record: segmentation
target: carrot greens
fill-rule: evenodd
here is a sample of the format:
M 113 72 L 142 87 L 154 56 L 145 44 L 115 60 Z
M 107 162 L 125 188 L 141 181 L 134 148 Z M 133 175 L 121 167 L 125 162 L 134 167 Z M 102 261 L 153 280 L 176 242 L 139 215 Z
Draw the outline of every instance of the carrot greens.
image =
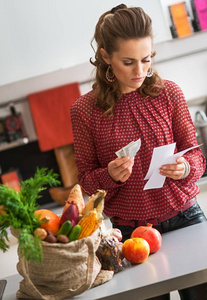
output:
M 35 262 L 42 261 L 42 251 L 40 239 L 33 235 L 34 230 L 40 226 L 40 220 L 33 215 L 39 207 L 36 200 L 41 197 L 39 193 L 47 188 L 46 186 L 56 186 L 61 182 L 57 179 L 59 175 L 53 172 L 53 170 L 47 171 L 47 168 L 38 169 L 38 167 L 34 176 L 34 177 L 21 182 L 21 191 L 19 192 L 9 188 L 7 185 L 1 184 L 0 187 L 0 208 L 0 249 L 4 252 L 9 249 L 8 240 L 8 228 L 11 227 L 18 232 L 18 239 L 20 255 L 24 256 L 26 260 Z

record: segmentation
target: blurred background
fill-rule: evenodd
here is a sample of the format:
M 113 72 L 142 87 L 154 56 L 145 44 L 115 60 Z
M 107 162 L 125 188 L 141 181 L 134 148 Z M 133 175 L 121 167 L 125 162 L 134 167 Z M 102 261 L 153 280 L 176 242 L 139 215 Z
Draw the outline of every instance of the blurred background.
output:
M 114 0 L 97 1 L 93 0 L 73 0 L 21 0 L 17 1 L 7 0 L 0 0 L 0 153 L 0 170 L 2 183 L 10 181 L 14 185 L 19 181 L 24 180 L 34 175 L 37 166 L 52 168 L 59 173 L 63 188 L 62 192 L 68 194 L 68 189 L 77 182 L 77 170 L 74 164 L 74 156 L 72 136 L 57 145 L 58 135 L 54 130 L 53 137 L 56 141 L 48 145 L 43 144 L 49 137 L 48 131 L 42 136 L 48 121 L 46 123 L 46 116 L 53 118 L 57 106 L 53 105 L 53 101 L 65 101 L 64 105 L 68 105 L 61 92 L 63 87 L 71 88 L 71 84 L 76 83 L 76 90 L 67 90 L 71 98 L 66 110 L 67 114 L 64 118 L 58 117 L 56 121 L 61 123 L 63 133 L 71 129 L 69 111 L 71 103 L 81 94 L 88 92 L 93 82 L 93 67 L 88 60 L 94 57 L 94 52 L 90 44 L 93 36 L 95 26 L 100 15 L 120 3 L 120 1 Z M 198 143 L 204 143 L 201 147 L 205 156 L 207 156 L 207 33 L 207 0 L 188 0 L 184 2 L 175 0 L 127 0 L 123 3 L 129 6 L 140 6 L 152 17 L 154 36 L 154 49 L 157 54 L 154 59 L 155 67 L 162 77 L 176 82 L 183 90 L 196 128 Z M 52 202 L 50 193 L 46 192 L 40 200 L 41 204 Z M 43 117 L 36 114 L 44 108 Z

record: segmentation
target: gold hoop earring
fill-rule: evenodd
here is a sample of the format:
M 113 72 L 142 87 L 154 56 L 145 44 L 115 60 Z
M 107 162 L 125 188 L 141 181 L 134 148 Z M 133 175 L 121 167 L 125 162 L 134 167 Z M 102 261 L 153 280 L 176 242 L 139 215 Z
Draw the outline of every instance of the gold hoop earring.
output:
M 106 77 L 107 81 L 112 82 L 114 82 L 116 80 L 116 76 L 114 74 L 111 66 L 109 64 L 106 72 Z
M 151 66 L 149 71 L 148 71 L 146 76 L 149 78 L 150 77 L 152 77 L 153 73 L 152 67 Z

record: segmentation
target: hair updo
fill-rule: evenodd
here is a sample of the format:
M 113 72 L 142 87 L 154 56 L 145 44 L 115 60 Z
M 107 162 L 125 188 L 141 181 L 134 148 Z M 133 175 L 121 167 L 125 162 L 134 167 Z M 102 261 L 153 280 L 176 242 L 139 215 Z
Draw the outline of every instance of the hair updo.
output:
M 126 5 L 122 4 L 115 7 L 110 11 L 108 11 L 101 15 L 96 26 L 94 36 L 91 43 L 95 40 L 97 47 L 95 54 L 95 61 L 89 60 L 96 68 L 96 74 L 93 86 L 97 100 L 97 105 L 108 115 L 113 115 L 113 108 L 116 102 L 121 96 L 121 92 L 118 81 L 108 82 L 106 78 L 106 73 L 108 65 L 103 59 L 100 50 L 103 47 L 110 57 L 113 53 L 118 50 L 118 45 L 117 41 L 120 39 L 128 40 L 149 37 L 153 40 L 152 23 L 151 18 L 146 14 L 142 8 L 138 7 L 134 7 L 128 8 Z M 154 70 L 152 77 L 146 77 L 141 87 L 138 89 L 141 95 L 146 96 L 155 96 L 159 95 L 162 89 L 162 80 Z M 155 52 L 153 52 L 150 56 L 154 58 Z

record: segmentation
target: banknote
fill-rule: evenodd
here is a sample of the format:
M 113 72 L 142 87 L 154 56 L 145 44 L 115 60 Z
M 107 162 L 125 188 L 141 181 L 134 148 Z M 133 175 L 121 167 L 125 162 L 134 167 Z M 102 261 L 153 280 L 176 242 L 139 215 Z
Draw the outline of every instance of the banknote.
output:
M 128 144 L 116 152 L 115 154 L 120 158 L 125 157 L 123 156 L 135 157 L 135 156 L 137 152 L 140 148 L 141 144 L 141 139 L 136 140 L 138 141 L 133 141 Z

